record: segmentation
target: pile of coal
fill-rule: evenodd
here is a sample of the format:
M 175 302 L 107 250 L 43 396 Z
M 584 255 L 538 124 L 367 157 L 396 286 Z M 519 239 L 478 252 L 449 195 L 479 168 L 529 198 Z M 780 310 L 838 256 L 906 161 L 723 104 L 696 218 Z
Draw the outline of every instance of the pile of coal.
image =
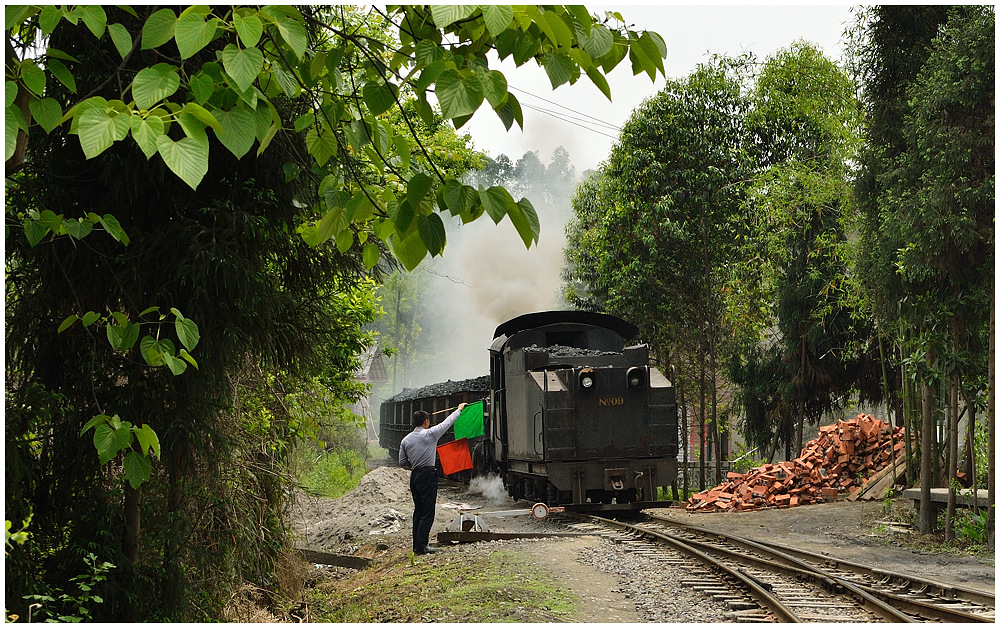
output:
M 536 345 L 530 345 L 522 349 L 526 352 L 548 353 L 550 357 L 572 357 L 593 356 L 618 355 L 618 352 L 593 349 L 572 347 L 559 345 L 554 345 L 546 347 L 540 347 Z
M 443 397 L 465 393 L 488 393 L 490 384 L 490 377 L 486 375 L 480 377 L 456 381 L 449 380 L 445 382 L 428 385 L 420 388 L 410 389 L 405 388 L 399 393 L 385 401 L 385 403 L 407 401 L 435 397 Z

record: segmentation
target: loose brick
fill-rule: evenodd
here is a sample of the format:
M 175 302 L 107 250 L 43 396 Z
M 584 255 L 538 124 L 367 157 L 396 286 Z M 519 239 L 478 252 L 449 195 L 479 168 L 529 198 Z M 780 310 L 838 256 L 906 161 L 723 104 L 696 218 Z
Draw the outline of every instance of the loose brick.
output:
M 905 447 L 903 430 L 869 415 L 858 415 L 855 419 L 839 422 L 833 425 L 819 427 L 818 436 L 804 445 L 798 457 L 791 461 L 768 463 L 742 474 L 731 472 L 727 474 L 726 481 L 718 486 L 690 497 L 686 507 L 688 511 L 711 512 L 722 510 L 745 511 L 777 507 L 782 508 L 824 501 L 835 501 L 843 490 L 856 495 L 864 482 L 860 476 L 871 477 L 889 465 L 895 454 Z

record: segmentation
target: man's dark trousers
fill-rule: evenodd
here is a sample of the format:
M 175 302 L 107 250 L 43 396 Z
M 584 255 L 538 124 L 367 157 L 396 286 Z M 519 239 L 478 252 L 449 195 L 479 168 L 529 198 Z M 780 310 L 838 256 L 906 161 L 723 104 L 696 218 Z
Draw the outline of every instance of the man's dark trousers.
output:
M 413 552 L 422 553 L 429 544 L 429 537 L 435 516 L 436 498 L 438 483 L 437 471 L 435 467 L 424 467 L 412 470 L 410 478 L 410 489 L 414 504 L 413 523 Z

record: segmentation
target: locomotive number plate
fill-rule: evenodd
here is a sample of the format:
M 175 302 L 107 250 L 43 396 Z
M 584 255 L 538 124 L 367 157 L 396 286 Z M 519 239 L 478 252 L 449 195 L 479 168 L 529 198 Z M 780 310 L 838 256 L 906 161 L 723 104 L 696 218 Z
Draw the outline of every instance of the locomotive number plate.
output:
M 625 402 L 624 397 L 598 397 L 598 403 L 599 407 L 614 406 L 622 406 Z

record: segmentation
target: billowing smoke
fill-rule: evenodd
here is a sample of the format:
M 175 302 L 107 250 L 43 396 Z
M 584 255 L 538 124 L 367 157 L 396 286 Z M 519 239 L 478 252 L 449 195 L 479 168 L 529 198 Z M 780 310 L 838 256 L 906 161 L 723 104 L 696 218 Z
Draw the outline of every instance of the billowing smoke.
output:
M 508 504 L 512 501 L 507 494 L 501 479 L 498 475 L 475 476 L 471 481 L 468 490 L 469 493 L 482 495 L 490 504 L 499 505 Z
M 420 268 L 433 274 L 424 298 L 426 310 L 421 337 L 428 342 L 419 352 L 430 357 L 412 367 L 410 381 L 415 386 L 452 379 L 459 380 L 487 374 L 489 370 L 488 350 L 497 325 L 523 313 L 566 308 L 560 289 L 560 274 L 564 264 L 565 226 L 571 214 L 570 196 L 577 179 L 565 151 L 557 150 L 548 168 L 541 164 L 535 154 L 529 153 L 517 163 L 512 181 L 501 181 L 516 199 L 527 196 L 537 212 L 541 228 L 539 243 L 527 249 L 508 217 L 496 224 L 486 215 L 466 226 L 453 219 L 448 225 L 448 242 L 443 257 L 425 261 Z

